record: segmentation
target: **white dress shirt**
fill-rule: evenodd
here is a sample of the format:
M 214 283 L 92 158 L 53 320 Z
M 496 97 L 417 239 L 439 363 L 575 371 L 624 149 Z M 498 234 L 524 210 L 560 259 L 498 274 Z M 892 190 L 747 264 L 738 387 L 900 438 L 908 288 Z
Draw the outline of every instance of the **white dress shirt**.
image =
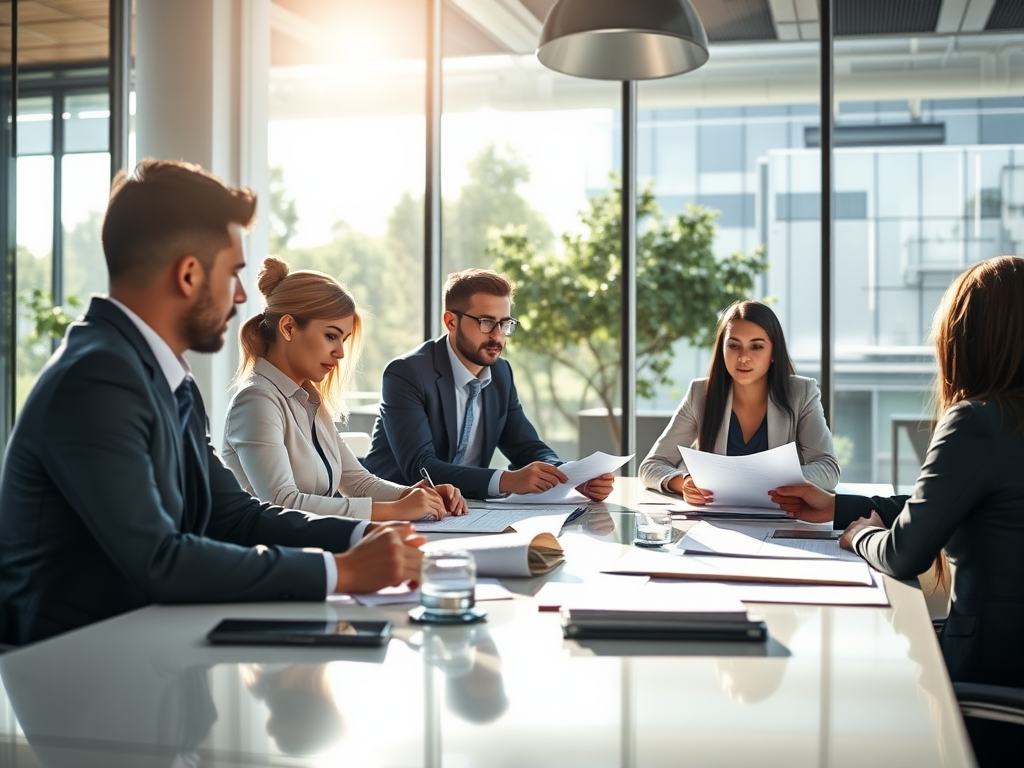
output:
M 186 377 L 191 377 L 191 371 L 187 362 L 183 357 L 176 355 L 163 338 L 158 334 L 135 313 L 125 305 L 112 297 L 108 297 L 109 302 L 122 311 L 139 331 L 149 346 L 173 394 Z M 337 585 L 337 567 L 332 553 L 322 551 L 326 572 L 327 594 L 333 594 Z M 349 545 L 353 545 L 361 539 L 367 525 L 363 524 L 352 531 Z
M 476 377 L 469 371 L 453 350 L 449 336 L 446 340 L 447 349 L 455 383 L 456 409 L 456 432 L 457 440 L 461 438 L 469 396 L 469 383 L 475 379 L 481 382 L 480 392 L 473 405 L 473 422 L 462 464 L 466 466 L 481 466 L 482 442 L 481 432 L 483 391 L 492 382 L 491 369 L 485 365 Z M 500 481 L 504 470 L 494 470 L 488 484 L 488 495 L 492 497 L 500 496 Z

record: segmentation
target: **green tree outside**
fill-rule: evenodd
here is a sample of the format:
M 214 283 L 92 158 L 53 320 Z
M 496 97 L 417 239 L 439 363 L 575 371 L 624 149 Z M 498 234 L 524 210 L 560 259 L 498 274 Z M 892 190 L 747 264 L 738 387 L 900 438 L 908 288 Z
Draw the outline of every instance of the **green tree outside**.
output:
M 574 425 L 578 410 L 592 396 L 605 408 L 613 436 L 619 438 L 619 425 L 613 414 L 620 378 L 621 187 L 615 187 L 610 193 L 595 197 L 581 214 L 584 233 L 562 235 L 562 253 L 540 249 L 521 227 L 511 226 L 493 235 L 487 250 L 497 269 L 508 274 L 517 285 L 517 311 L 524 332 L 514 337 L 517 347 L 550 359 L 550 394 L 559 412 Z M 699 347 L 711 346 L 719 312 L 734 301 L 751 297 L 756 277 L 768 268 L 761 249 L 717 258 L 713 251 L 718 212 L 690 204 L 683 214 L 664 219 L 651 187 L 646 187 L 637 199 L 637 389 L 639 397 L 652 397 L 656 387 L 673 383 L 667 374 L 674 356 L 674 344 L 684 338 Z M 555 385 L 568 372 L 578 386 Z

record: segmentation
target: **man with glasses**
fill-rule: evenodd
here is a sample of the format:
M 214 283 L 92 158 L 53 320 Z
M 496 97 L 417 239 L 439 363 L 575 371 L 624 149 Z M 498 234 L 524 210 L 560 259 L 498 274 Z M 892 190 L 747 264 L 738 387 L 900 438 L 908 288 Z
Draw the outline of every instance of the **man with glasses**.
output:
M 418 482 L 424 469 L 432 482 L 456 485 L 467 498 L 492 498 L 511 493 L 527 494 L 543 492 L 568 479 L 556 466 L 561 463 L 556 454 L 542 441 L 524 413 L 517 394 L 510 365 L 500 357 L 508 336 L 514 332 L 518 322 L 510 316 L 514 287 L 506 276 L 489 270 L 470 269 L 450 274 L 444 288 L 444 334 L 388 364 L 383 376 L 381 405 L 369 452 L 362 463 L 378 477 L 409 485 Z M 613 475 L 597 477 L 578 487 L 578 491 L 600 502 L 612 491 Z M 496 447 L 511 462 L 508 471 L 488 468 Z

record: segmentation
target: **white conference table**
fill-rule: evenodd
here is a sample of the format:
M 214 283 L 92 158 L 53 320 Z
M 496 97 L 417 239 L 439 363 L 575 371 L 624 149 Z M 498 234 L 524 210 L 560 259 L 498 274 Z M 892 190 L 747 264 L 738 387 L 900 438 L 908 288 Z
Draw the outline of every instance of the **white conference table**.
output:
M 406 621 L 407 606 L 370 609 L 344 602 L 150 607 L 0 656 L 0 763 L 4 768 L 197 766 L 419 766 L 532 768 L 698 766 L 971 766 L 974 762 L 922 596 L 917 588 L 886 579 L 891 608 L 758 605 L 772 635 L 768 643 L 573 642 L 562 639 L 557 613 L 538 612 L 532 595 L 542 579 L 505 579 L 516 599 L 483 603 L 490 614 L 486 623 L 468 627 L 422 628 Z M 222 617 L 355 618 L 388 617 L 396 626 L 388 647 L 377 650 L 211 647 L 202 638 Z M 566 527 L 560 537 L 568 561 L 550 577 L 562 581 L 586 580 L 627 550 L 632 537 L 633 513 L 597 511 Z M 620 480 L 613 501 L 626 506 L 667 501 L 639 488 L 635 480 Z

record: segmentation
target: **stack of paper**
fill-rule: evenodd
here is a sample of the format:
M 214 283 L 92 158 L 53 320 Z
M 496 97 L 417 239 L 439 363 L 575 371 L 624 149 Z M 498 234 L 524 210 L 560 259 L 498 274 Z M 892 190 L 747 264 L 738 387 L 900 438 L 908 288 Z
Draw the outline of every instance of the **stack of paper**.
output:
M 716 582 L 744 581 L 783 584 L 815 584 L 861 586 L 869 586 L 874 583 L 870 571 L 865 562 L 848 562 L 826 559 L 790 560 L 766 558 L 699 556 L 638 550 L 632 550 L 602 572 L 608 573 L 639 574 L 662 578 L 693 579 Z

